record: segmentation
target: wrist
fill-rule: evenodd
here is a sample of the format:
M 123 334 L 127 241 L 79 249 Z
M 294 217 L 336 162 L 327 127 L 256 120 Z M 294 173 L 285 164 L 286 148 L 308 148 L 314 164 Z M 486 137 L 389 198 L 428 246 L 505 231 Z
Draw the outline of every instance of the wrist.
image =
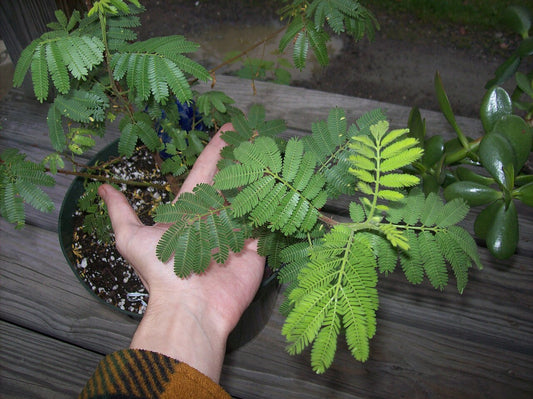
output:
M 150 297 L 149 303 L 144 316 L 135 333 L 130 346 L 131 348 L 148 350 L 162 354 L 188 364 L 209 377 L 214 381 L 218 382 L 224 358 L 226 342 L 228 334 L 209 316 L 209 311 L 202 300 L 179 299 L 172 296 L 165 298 Z M 195 304 L 196 308 L 191 308 L 189 304 Z M 168 298 L 174 298 L 170 303 Z

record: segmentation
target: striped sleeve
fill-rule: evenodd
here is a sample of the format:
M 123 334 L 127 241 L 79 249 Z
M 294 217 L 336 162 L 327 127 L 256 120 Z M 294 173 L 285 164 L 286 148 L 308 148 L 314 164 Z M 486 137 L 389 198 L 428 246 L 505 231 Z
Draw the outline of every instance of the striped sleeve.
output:
M 80 394 L 79 399 L 114 398 L 152 398 L 156 399 L 179 398 L 196 398 L 200 399 L 207 398 L 214 399 L 230 397 L 222 388 L 208 377 L 186 364 L 157 353 L 143 350 L 131 349 L 125 349 L 111 354 L 104 357 Z

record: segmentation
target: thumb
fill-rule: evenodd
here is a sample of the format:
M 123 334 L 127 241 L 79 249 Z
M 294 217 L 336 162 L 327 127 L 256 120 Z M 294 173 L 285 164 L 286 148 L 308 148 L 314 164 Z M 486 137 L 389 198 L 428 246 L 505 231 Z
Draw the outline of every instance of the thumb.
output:
M 125 239 L 132 226 L 139 227 L 144 225 L 142 223 L 138 218 L 135 212 L 124 195 L 109 184 L 102 184 L 98 190 L 99 195 L 102 197 L 107 206 L 113 229 L 118 240 L 119 235 L 122 239 Z

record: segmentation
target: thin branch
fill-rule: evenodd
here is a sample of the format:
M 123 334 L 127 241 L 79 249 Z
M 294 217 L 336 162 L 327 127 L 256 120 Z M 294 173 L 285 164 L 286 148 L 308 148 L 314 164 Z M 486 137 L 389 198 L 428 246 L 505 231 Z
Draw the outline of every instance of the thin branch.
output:
M 141 187 L 152 187 L 165 190 L 171 186 L 168 184 L 158 184 L 150 182 L 146 182 L 122 179 L 111 177 L 96 175 L 90 173 L 70 171 L 70 170 L 61 169 L 56 172 L 65 175 L 70 175 L 87 178 L 104 182 L 110 182 L 118 184 L 125 184 L 130 186 Z M 50 172 L 50 168 L 45 168 L 46 172 Z

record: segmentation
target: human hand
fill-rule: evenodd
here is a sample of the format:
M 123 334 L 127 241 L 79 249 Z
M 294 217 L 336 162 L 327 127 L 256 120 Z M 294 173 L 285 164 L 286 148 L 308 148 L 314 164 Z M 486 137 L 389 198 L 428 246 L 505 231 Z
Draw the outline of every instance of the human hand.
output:
M 146 226 L 142 224 L 124 196 L 110 185 L 102 185 L 98 191 L 107 204 L 119 252 L 131 263 L 150 294 L 147 310 L 132 340 L 131 347 L 155 351 L 188 363 L 217 382 L 219 378 L 224 356 L 226 339 L 255 295 L 263 275 L 265 260 L 257 254 L 257 242 L 249 239 L 240 253 L 231 255 L 223 266 L 212 261 L 207 271 L 201 275 L 192 275 L 185 279 L 178 278 L 173 272 L 173 259 L 164 264 L 156 256 L 157 243 L 168 226 L 162 225 Z M 220 153 L 225 144 L 219 134 L 233 128 L 229 123 L 221 128 L 202 152 L 181 188 L 180 193 L 189 192 L 199 183 L 212 183 Z

